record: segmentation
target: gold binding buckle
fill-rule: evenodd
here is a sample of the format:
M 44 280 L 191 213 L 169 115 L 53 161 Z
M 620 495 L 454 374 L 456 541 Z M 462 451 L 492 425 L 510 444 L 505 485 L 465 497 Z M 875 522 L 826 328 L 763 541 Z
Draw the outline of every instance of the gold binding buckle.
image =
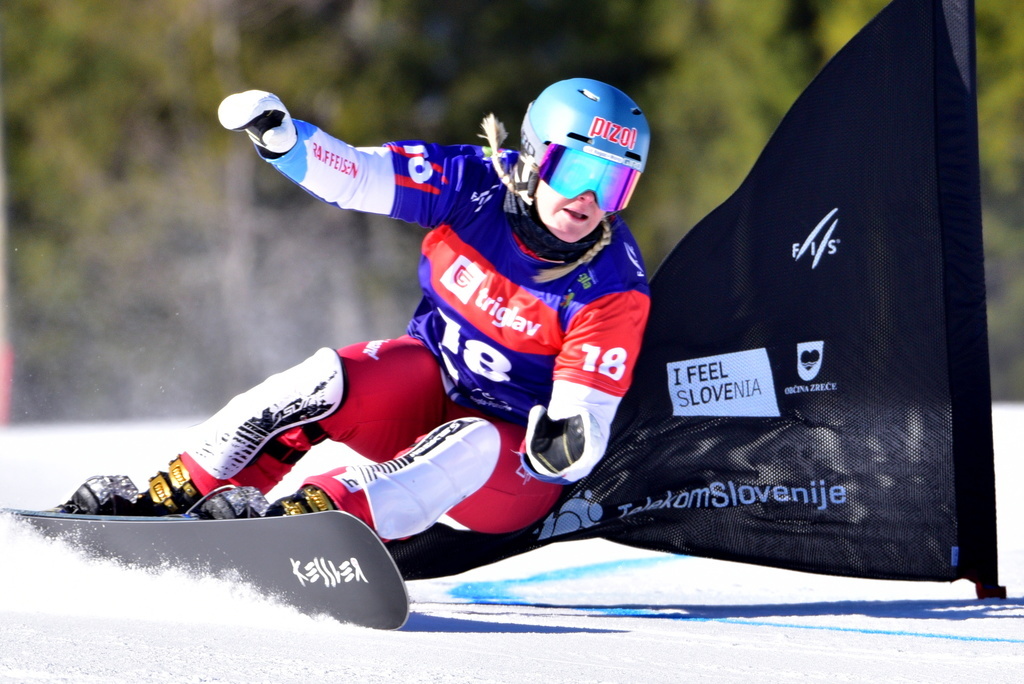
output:
M 321 488 L 309 485 L 303 488 L 302 491 L 304 497 L 311 512 L 318 512 L 331 510 L 335 510 L 336 506 Z
M 173 500 L 173 490 L 165 472 L 158 472 L 158 474 L 150 479 L 149 484 L 149 491 L 150 497 L 155 504 L 163 506 L 173 513 L 178 510 L 178 506 Z
M 175 489 L 181 490 L 191 499 L 199 496 L 200 492 L 191 481 L 190 474 L 180 456 L 169 464 L 169 474 L 172 486 Z
M 299 515 L 308 512 L 302 503 L 289 499 L 283 499 L 281 502 L 285 515 Z
M 150 497 L 155 504 L 165 507 L 170 513 L 175 513 L 180 509 L 179 502 L 175 500 L 175 494 L 180 493 L 178 499 L 184 498 L 185 502 L 197 499 L 200 495 L 199 491 L 191 481 L 190 474 L 180 456 L 169 464 L 168 472 L 160 471 L 157 475 L 150 479 L 149 488 Z

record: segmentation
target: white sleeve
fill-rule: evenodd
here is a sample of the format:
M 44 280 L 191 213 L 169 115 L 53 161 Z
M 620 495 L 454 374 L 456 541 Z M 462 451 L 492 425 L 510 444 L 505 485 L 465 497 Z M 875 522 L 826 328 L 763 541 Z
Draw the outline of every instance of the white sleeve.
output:
M 287 154 L 269 162 L 285 175 L 322 200 L 342 208 L 387 215 L 391 212 L 395 194 L 395 177 L 391 152 L 386 147 L 356 148 L 327 134 L 312 124 L 295 120 L 299 140 Z
M 586 437 L 583 455 L 557 478 L 540 478 L 565 484 L 575 482 L 589 474 L 596 464 L 603 458 L 610 435 L 610 427 L 622 398 L 589 387 L 565 380 L 554 380 L 552 396 L 547 409 L 548 417 L 554 420 L 566 419 L 577 415 L 582 415 Z

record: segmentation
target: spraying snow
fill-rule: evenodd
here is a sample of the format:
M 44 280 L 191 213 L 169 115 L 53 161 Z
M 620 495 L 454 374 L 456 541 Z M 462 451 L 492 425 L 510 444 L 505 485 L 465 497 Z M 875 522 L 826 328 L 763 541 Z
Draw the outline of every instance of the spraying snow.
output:
M 829 577 L 637 550 L 597 540 L 559 544 L 455 577 L 409 583 L 413 615 L 397 633 L 368 630 L 308 616 L 255 595 L 243 585 L 220 579 L 191 577 L 179 571 L 145 572 L 90 559 L 0 517 L 0 682 L 306 682 L 311 681 L 418 682 L 571 682 L 782 681 L 794 679 L 844 681 L 1014 681 L 1024 665 L 1024 541 L 1020 534 L 1024 505 L 1014 491 L 1024 469 L 1019 457 L 1024 428 L 1024 406 L 996 406 L 995 423 L 1001 582 L 1008 587 L 1008 600 L 976 600 L 972 584 L 891 582 Z M 45 508 L 63 500 L 86 476 L 125 473 L 142 482 L 172 456 L 182 424 L 29 426 L 0 430 L 0 507 Z M 311 453 L 282 489 L 345 454 L 331 446 Z

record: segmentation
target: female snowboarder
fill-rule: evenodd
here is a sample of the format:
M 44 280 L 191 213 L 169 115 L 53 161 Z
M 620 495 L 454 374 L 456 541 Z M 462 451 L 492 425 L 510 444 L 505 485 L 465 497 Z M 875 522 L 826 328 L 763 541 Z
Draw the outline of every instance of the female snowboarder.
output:
M 355 148 L 292 116 L 276 96 L 259 90 L 228 96 L 219 107 L 219 120 L 228 129 L 248 132 L 262 158 L 311 194 L 341 208 L 383 214 L 427 227 L 418 271 L 423 297 L 403 336 L 335 349 L 327 348 L 237 397 L 191 433 L 187 448 L 141 494 L 127 477 L 92 477 L 61 510 L 89 514 L 162 515 L 192 512 L 204 517 L 226 518 L 342 509 L 360 517 L 384 539 L 404 538 L 425 530 L 445 514 L 468 529 L 488 533 L 511 532 L 541 519 L 555 503 L 563 486 L 586 476 L 604 455 L 615 410 L 630 384 L 649 309 L 649 292 L 640 251 L 618 212 L 626 206 L 647 160 L 650 129 L 639 107 L 619 89 L 592 79 L 570 79 L 548 86 L 528 107 L 522 126 L 520 152 L 501 149 L 504 128 L 492 115 L 483 120 L 485 146 L 398 142 L 375 148 Z M 307 479 L 299 491 L 270 504 L 264 497 L 311 447 L 327 439 L 344 443 L 373 463 L 344 467 Z

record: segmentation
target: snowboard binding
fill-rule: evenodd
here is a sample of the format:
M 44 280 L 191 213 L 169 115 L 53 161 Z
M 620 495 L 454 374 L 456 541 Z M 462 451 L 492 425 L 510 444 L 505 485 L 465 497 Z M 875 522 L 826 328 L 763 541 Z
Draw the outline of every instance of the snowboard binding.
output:
M 184 516 L 218 520 L 292 515 L 338 509 L 323 490 L 309 484 L 294 494 L 282 498 L 271 504 L 259 490 L 253 487 L 224 486 L 203 495 L 192 481 L 187 469 L 180 457 L 171 462 L 166 472 L 162 471 L 150 479 L 147 493 L 142 493 L 128 476 L 92 476 L 78 488 L 67 502 L 55 508 L 56 512 L 79 515 L 122 516 Z
M 76 490 L 68 501 L 53 509 L 57 512 L 80 515 L 109 515 L 124 516 L 155 515 L 141 510 L 145 507 L 135 484 L 126 476 L 93 476 L 88 479 Z
M 152 516 L 176 515 L 185 513 L 205 500 L 192 480 L 180 456 L 170 463 L 167 471 L 161 471 L 150 479 L 147 493 L 143 495 L 128 476 L 93 476 L 86 480 L 74 493 L 68 501 L 56 508 L 58 512 L 83 515 Z

